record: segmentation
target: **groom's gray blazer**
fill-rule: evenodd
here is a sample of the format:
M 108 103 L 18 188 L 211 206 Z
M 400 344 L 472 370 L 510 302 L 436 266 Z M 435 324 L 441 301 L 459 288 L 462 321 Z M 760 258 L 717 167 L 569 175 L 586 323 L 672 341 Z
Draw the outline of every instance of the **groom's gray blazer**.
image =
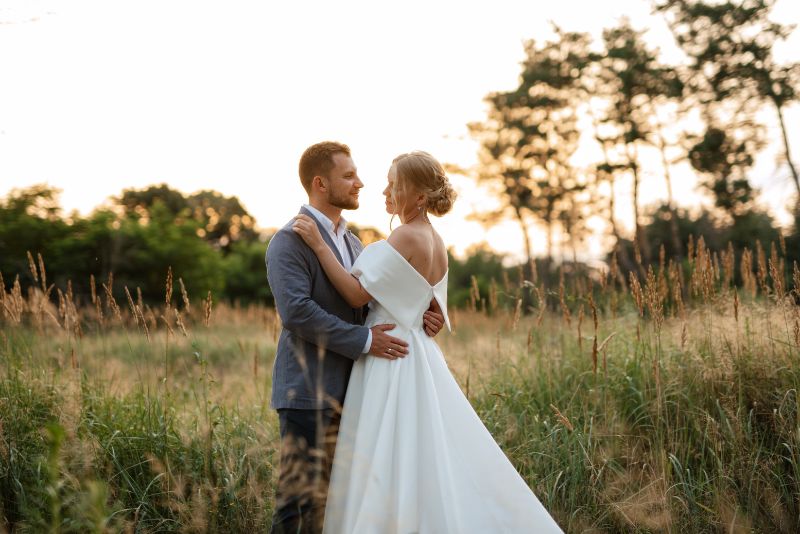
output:
M 352 308 L 338 293 L 325 274 L 315 254 L 292 229 L 292 220 L 271 238 L 266 255 L 268 280 L 282 324 L 273 371 L 271 404 L 272 408 L 317 409 L 339 405 L 343 403 L 353 361 L 360 357 L 368 336 L 368 329 L 363 325 L 367 308 Z M 348 230 L 344 238 L 354 261 L 363 249 L 362 243 Z M 321 235 L 341 263 L 341 257 L 326 230 L 306 208 L 300 210 L 318 223 Z

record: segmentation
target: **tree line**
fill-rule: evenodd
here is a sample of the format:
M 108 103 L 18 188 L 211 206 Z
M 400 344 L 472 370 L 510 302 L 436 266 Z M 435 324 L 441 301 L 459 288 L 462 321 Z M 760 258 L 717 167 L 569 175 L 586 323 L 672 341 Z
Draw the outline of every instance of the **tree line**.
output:
M 548 264 L 552 264 L 556 235 L 573 254 L 598 220 L 604 220 L 611 239 L 610 250 L 627 270 L 634 270 L 636 257 L 646 264 L 657 260 L 663 247 L 669 257 L 682 257 L 690 234 L 705 234 L 709 243 L 721 251 L 732 241 L 738 250 L 759 240 L 765 243 L 787 237 L 794 259 L 798 256 L 797 222 L 785 236 L 770 215 L 757 207 L 758 192 L 748 178 L 756 157 L 770 139 L 758 113 L 767 108 L 776 117 L 780 130 L 780 169 L 794 185 L 800 199 L 800 180 L 792 160 L 784 115 L 786 108 L 797 101 L 800 88 L 800 63 L 781 64 L 773 58 L 773 46 L 789 36 L 793 28 L 769 19 L 775 0 L 659 0 L 653 3 L 654 11 L 663 15 L 686 61 L 676 65 L 663 62 L 659 50 L 647 44 L 642 31 L 623 18 L 617 26 L 603 30 L 599 44 L 588 34 L 554 28 L 555 38 L 544 42 L 528 41 L 517 88 L 487 95 L 489 111 L 485 121 L 468 125 L 472 134 L 480 143 L 479 165 L 472 169 L 456 169 L 492 187 L 502 202 L 498 210 L 480 215 L 488 223 L 507 216 L 519 221 L 529 262 L 533 257 L 529 229 L 534 223 L 546 229 Z M 702 191 L 713 200 L 713 209 L 694 214 L 680 208 L 673 194 L 676 165 L 688 162 Z M 658 161 L 668 195 L 662 206 L 641 206 L 645 154 L 649 161 Z M 625 180 L 631 186 L 630 209 L 634 223 L 633 236 L 626 236 L 617 220 L 618 204 L 617 185 Z M 593 142 L 597 159 L 588 165 L 577 166 L 574 159 L 580 143 Z
M 35 287 L 33 271 L 38 271 L 40 254 L 47 279 L 61 289 L 69 287 L 84 304 L 90 296 L 93 277 L 97 288 L 107 284 L 117 297 L 123 298 L 125 287 L 149 302 L 163 300 L 168 268 L 173 271 L 177 284 L 182 283 L 189 296 L 206 299 L 209 290 L 214 297 L 244 303 L 271 303 L 264 265 L 266 238 L 256 228 L 256 222 L 235 197 L 227 197 L 216 191 L 201 191 L 187 196 L 163 184 L 140 189 L 127 189 L 87 216 L 64 216 L 58 203 L 58 191 L 43 184 L 12 191 L 0 204 L 0 268 L 7 289 L 18 277 L 22 287 Z
M 0 203 L 0 281 L 8 292 L 18 280 L 22 291 L 42 286 L 42 281 L 33 279 L 43 273 L 44 283 L 70 292 L 83 304 L 90 302 L 92 291 L 101 292 L 104 284 L 124 303 L 126 286 L 134 297 L 148 303 L 158 303 L 164 300 L 167 271 L 171 270 L 176 289 L 182 286 L 191 299 L 207 299 L 210 291 L 214 300 L 223 299 L 231 303 L 273 305 L 272 295 L 267 282 L 264 257 L 272 232 L 258 228 L 256 220 L 235 197 L 208 190 L 187 195 L 164 184 L 138 189 L 126 189 L 87 216 L 64 215 L 58 202 L 58 191 L 44 184 L 13 190 Z M 462 260 L 451 255 L 451 305 L 464 306 L 474 301 L 473 276 L 480 291 L 487 292 L 492 280 L 500 280 L 513 269 L 503 266 L 503 256 L 483 247 L 476 247 Z M 385 237 L 376 228 L 351 225 L 350 229 L 366 244 Z

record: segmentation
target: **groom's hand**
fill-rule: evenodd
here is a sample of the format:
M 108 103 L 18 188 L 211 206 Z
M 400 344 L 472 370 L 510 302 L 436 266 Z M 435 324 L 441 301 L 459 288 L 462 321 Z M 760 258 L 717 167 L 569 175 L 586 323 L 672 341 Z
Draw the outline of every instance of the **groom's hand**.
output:
M 396 325 L 390 324 L 382 324 L 371 327 L 372 337 L 372 341 L 369 352 L 371 355 L 392 360 L 404 357 L 408 352 L 407 343 L 401 339 L 386 334 L 386 331 L 394 329 Z

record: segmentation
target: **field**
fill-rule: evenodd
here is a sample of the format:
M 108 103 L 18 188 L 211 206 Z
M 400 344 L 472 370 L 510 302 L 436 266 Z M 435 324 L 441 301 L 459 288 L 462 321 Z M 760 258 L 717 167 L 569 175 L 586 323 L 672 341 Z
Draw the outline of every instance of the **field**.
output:
M 438 337 L 450 367 L 481 418 L 531 487 L 566 532 L 795 532 L 800 530 L 800 319 L 798 268 L 785 266 L 778 250 L 734 257 L 732 252 L 712 255 L 700 243 L 685 262 L 641 270 L 640 275 L 567 273 L 560 284 L 498 282 L 487 295 L 477 293 L 471 310 L 451 310 L 454 331 Z M 0 532 L 263 532 L 270 522 L 278 456 L 277 417 L 269 408 L 270 374 L 279 324 L 273 309 L 232 307 L 207 300 L 190 302 L 169 275 L 163 303 L 150 307 L 131 294 L 116 302 L 110 281 L 97 284 L 91 300 L 77 304 L 69 288 L 52 289 L 31 257 L 31 269 L 42 287 L 3 291 L 0 310 Z

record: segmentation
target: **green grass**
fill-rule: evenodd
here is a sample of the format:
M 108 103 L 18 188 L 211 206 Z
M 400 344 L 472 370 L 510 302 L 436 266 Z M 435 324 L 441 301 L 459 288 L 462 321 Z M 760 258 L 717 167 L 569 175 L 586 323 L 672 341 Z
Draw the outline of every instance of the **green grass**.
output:
M 691 303 L 684 313 L 673 304 L 663 325 L 651 319 L 653 310 L 639 312 L 629 296 L 610 287 L 604 298 L 619 303 L 614 310 L 600 309 L 596 334 L 589 313 L 582 321 L 579 340 L 576 306 L 587 303 L 584 297 L 570 299 L 572 314 L 569 322 L 557 306 L 538 323 L 538 310 L 515 321 L 512 312 L 454 313 L 455 333 L 439 335 L 449 365 L 484 422 L 534 491 L 567 532 L 794 532 L 800 529 L 800 353 L 795 334 L 799 311 L 789 303 L 770 298 L 742 302 L 735 319 L 729 292 Z M 187 317 L 188 338 L 150 318 L 150 342 L 131 321 L 94 326 L 87 311 L 82 337 L 44 321 L 0 322 L 0 531 L 43 532 L 265 531 L 270 523 L 278 457 L 277 419 L 268 406 L 276 321 L 270 310 L 237 310 L 217 309 L 209 327 Z M 591 346 L 609 338 L 595 365 Z

